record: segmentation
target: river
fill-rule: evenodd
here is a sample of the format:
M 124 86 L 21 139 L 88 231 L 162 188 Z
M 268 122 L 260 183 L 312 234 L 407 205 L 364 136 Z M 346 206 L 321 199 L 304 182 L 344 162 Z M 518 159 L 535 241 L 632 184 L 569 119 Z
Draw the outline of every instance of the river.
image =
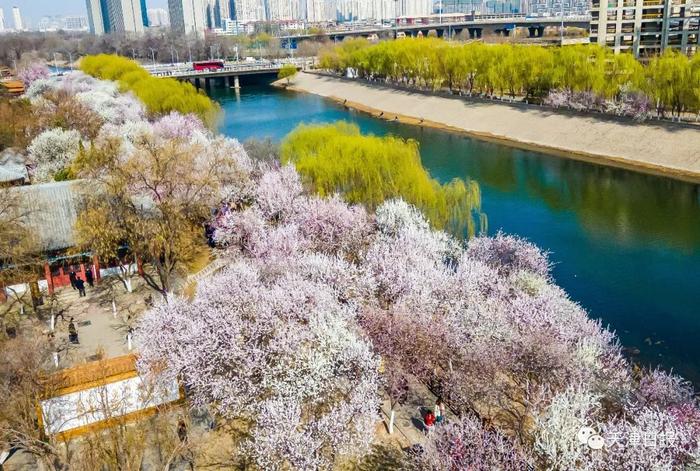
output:
M 262 85 L 244 87 L 238 96 L 231 89 L 215 88 L 209 92 L 224 108 L 221 132 L 243 141 L 251 137 L 281 139 L 299 123 L 318 123 L 345 120 L 357 123 L 364 132 L 379 135 L 391 134 L 418 140 L 423 164 L 434 177 L 444 182 L 456 177 L 473 179 L 479 182 L 482 192 L 482 209 L 487 215 L 490 235 L 500 230 L 527 238 L 549 252 L 556 281 L 577 302 L 617 333 L 632 358 L 644 365 L 662 365 L 700 385 L 700 185 L 567 159 L 478 140 L 447 132 L 383 121 L 345 108 L 331 101 L 312 95 L 282 91 Z

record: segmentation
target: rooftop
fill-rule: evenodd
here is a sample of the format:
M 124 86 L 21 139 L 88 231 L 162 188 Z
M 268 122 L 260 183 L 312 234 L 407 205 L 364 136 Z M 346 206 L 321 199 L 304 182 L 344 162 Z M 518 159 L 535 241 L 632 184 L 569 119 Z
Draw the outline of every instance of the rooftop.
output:
M 13 192 L 19 194 L 21 209 L 24 214 L 25 223 L 35 236 L 38 250 L 45 251 L 51 251 L 64 249 L 75 246 L 74 229 L 78 211 L 78 204 L 80 197 L 78 189 L 81 180 L 69 181 L 11 187 L 1 191 Z

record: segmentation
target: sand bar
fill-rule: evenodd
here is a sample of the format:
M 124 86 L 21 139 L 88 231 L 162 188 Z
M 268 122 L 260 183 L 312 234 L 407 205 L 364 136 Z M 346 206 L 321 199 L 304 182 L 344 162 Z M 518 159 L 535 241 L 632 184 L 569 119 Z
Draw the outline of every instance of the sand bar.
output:
M 288 89 L 312 93 L 333 99 L 350 107 L 385 119 L 464 133 L 481 138 L 504 141 L 513 146 L 542 150 L 556 155 L 665 175 L 700 183 L 700 127 L 651 122 L 641 124 L 634 121 L 589 115 L 554 111 L 537 107 L 512 105 L 497 102 L 471 100 L 406 91 L 357 81 L 309 73 L 299 73 Z

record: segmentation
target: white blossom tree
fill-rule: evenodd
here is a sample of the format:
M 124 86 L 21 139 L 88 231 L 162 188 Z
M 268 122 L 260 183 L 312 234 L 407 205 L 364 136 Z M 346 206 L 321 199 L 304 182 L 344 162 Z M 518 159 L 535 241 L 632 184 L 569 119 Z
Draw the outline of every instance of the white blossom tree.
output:
M 29 159 L 32 179 L 36 182 L 44 182 L 52 180 L 58 173 L 68 167 L 78 154 L 80 143 L 80 133 L 75 130 L 65 130 L 58 128 L 54 128 L 43 132 L 33 139 L 28 148 Z
M 172 298 L 146 313 L 136 335 L 141 354 L 139 364 L 143 372 L 165 374 L 166 378 L 180 377 L 190 392 L 194 406 L 212 405 L 224 418 L 244 420 L 248 425 L 248 438 L 242 448 L 262 469 L 281 469 L 287 466 L 297 469 L 329 469 L 338 456 L 360 454 L 366 451 L 373 438 L 378 402 L 378 359 L 371 353 L 370 346 L 357 335 L 352 327 L 353 311 L 338 302 L 333 292 L 322 284 L 303 279 L 293 272 L 277 277 L 266 277 L 253 263 L 237 263 L 200 286 L 192 302 L 179 298 Z

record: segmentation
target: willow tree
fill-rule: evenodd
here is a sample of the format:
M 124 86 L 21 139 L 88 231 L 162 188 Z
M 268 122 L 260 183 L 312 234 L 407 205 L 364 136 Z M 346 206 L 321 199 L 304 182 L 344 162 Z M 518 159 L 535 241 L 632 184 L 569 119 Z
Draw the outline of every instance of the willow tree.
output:
M 281 144 L 282 163 L 293 163 L 306 181 L 319 194 L 323 196 L 341 193 L 349 203 L 364 204 L 372 211 L 386 200 L 400 197 L 424 211 L 434 227 L 460 234 L 466 232 L 470 236 L 485 229 L 485 218 L 481 213 L 480 189 L 476 181 L 455 179 L 446 184 L 442 184 L 430 176 L 421 163 L 418 142 L 390 136 L 382 137 L 361 134 L 357 126 L 346 122 L 340 122 L 330 125 L 299 125 Z M 474 222 L 474 216 L 478 216 L 480 220 L 478 224 Z
M 123 91 L 131 91 L 143 102 L 150 113 L 154 115 L 161 115 L 176 111 L 182 114 L 195 114 L 206 124 L 212 128 L 216 125 L 220 110 L 218 105 L 189 83 L 183 83 L 171 78 L 157 78 L 152 76 L 136 62 L 120 56 L 102 54 L 94 56 L 88 56 L 81 59 L 80 67 L 82 71 L 96 78 L 117 81 Z

